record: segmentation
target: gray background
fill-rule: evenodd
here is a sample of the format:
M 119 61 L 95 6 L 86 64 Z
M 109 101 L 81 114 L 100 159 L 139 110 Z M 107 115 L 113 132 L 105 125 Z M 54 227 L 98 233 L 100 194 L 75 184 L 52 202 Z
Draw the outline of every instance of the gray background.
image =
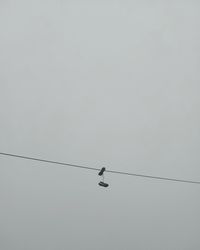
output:
M 102 1 L 28 0 L 0 0 L 0 151 L 15 153 L 84 165 L 98 168 L 105 166 L 111 170 L 125 171 L 178 178 L 200 180 L 200 156 L 199 151 L 200 139 L 199 99 L 200 84 L 199 60 L 200 50 L 200 2 L 194 0 L 170 1 L 142 0 L 138 1 L 118 0 Z M 200 250 L 199 232 L 200 228 L 200 186 L 187 184 L 175 183 L 116 175 L 107 173 L 106 180 L 111 186 L 107 189 L 100 188 L 97 184 L 99 180 L 96 172 L 51 165 L 0 156 L 0 250 L 98 250 L 102 249 L 123 250 Z

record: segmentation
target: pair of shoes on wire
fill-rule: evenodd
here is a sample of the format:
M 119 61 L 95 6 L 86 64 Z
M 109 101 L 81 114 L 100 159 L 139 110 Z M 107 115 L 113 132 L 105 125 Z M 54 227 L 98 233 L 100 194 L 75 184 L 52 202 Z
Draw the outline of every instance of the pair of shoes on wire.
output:
M 98 183 L 98 185 L 103 187 L 107 187 L 110 185 L 104 182 L 104 173 L 106 169 L 104 168 L 106 167 L 103 167 L 98 174 L 100 176 L 102 176 L 103 180 Z

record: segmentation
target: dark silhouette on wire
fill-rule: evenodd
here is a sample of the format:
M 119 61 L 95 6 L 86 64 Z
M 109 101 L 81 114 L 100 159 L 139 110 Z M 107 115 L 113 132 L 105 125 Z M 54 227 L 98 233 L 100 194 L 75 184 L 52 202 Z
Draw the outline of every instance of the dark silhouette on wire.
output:
M 102 182 L 101 180 L 98 184 L 100 185 L 98 186 L 107 187 L 110 185 L 104 182 L 104 172 L 107 170 L 105 169 L 107 168 L 103 167 L 98 174 L 98 175 L 102 177 Z
M 0 152 L 0 155 L 11 157 L 19 158 L 24 159 L 36 161 L 41 162 L 49 163 L 58 165 L 63 166 L 68 166 L 78 168 L 82 168 L 82 169 L 98 171 L 100 176 L 103 175 L 104 172 L 117 174 L 126 175 L 144 178 L 155 179 L 167 181 L 179 182 L 184 183 L 196 184 L 200 184 L 200 181 L 187 180 L 181 179 L 172 178 L 156 176 L 140 174 L 124 172 L 111 170 L 107 170 L 104 168 L 96 168 L 79 165 L 61 162 L 48 160 L 44 159 L 40 159 L 38 158 L 25 156 L 8 153 Z

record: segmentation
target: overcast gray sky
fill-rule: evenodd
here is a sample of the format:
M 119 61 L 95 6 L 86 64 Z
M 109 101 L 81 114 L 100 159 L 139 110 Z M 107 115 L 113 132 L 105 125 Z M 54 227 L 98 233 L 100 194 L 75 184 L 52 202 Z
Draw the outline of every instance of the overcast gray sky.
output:
M 104 165 L 107 169 L 176 178 L 200 180 L 200 119 L 199 115 L 200 69 L 200 3 L 196 0 L 167 1 L 145 0 L 132 1 L 126 0 L 95 1 L 45 0 L 0 0 L 0 151 L 37 157 L 100 168 Z M 200 186 L 116 175 L 107 173 L 105 180 L 111 185 L 107 190 L 97 186 L 99 179 L 96 172 L 10 158 L 0 156 L 0 250 L 134 250 L 200 250 L 199 232 L 200 228 Z

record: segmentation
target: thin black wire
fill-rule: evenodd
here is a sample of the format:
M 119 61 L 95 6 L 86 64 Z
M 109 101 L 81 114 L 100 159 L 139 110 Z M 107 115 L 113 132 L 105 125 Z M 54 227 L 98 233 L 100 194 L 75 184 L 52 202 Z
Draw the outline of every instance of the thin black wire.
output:
M 1 155 L 12 157 L 20 158 L 30 160 L 42 162 L 54 164 L 65 166 L 69 166 L 79 168 L 91 170 L 101 171 L 99 170 L 101 169 L 89 167 L 78 165 L 72 164 L 61 162 L 54 161 L 43 159 L 36 158 L 32 157 L 30 157 L 19 155 L 7 153 L 0 152 L 0 156 Z
M 148 178 L 162 180 L 169 181 L 180 182 L 185 183 L 196 184 L 200 184 L 200 182 L 191 180 L 185 180 L 181 179 L 171 178 L 156 176 L 146 175 L 140 174 L 130 173 L 117 171 L 116 171 L 109 170 L 105 172 L 108 172 L 113 173 L 126 175 L 140 177 L 144 178 Z
M 98 168 L 87 167 L 85 166 L 73 164 L 61 162 L 48 160 L 44 159 L 34 158 L 35 157 L 30 157 L 19 155 L 8 153 L 0 152 L 0 155 L 11 157 L 13 157 L 30 160 L 42 162 L 54 164 L 58 165 L 67 166 L 78 168 L 86 169 L 89 170 L 100 171 L 100 169 Z M 147 175 L 132 173 L 118 171 L 110 170 L 106 170 L 106 172 L 110 173 L 126 175 L 138 177 L 145 178 L 155 179 L 169 181 L 186 183 L 195 184 L 200 184 L 200 182 L 199 181 L 187 180 L 172 178 L 163 177 L 157 176 Z

